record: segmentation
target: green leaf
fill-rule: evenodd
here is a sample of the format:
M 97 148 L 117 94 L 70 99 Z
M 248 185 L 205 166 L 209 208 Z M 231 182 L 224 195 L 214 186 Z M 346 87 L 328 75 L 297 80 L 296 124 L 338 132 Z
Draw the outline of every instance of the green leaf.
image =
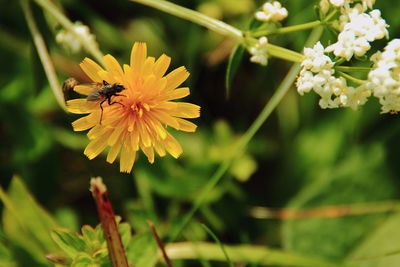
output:
M 57 250 L 55 243 L 51 239 L 50 234 L 51 230 L 57 226 L 55 221 L 35 200 L 30 194 L 25 185 L 20 178 L 14 177 L 9 187 L 8 194 L 1 190 L 0 191 L 0 198 L 5 207 L 3 214 L 3 220 L 4 232 L 7 236 L 10 239 L 22 248 L 39 262 L 44 263 L 48 263 L 43 256 Z
M 349 262 L 351 266 L 370 267 L 395 267 L 399 266 L 400 258 L 400 245 L 398 241 L 400 240 L 400 214 L 396 214 L 391 216 L 375 229 L 348 257 Z
M 135 263 L 135 267 L 150 267 L 155 265 L 158 259 L 157 245 L 152 234 L 150 232 L 145 234 L 140 234 L 133 237 L 129 245 L 127 252 L 127 257 L 129 262 Z
M 385 164 L 384 148 L 380 145 L 373 145 L 365 148 L 353 147 L 342 154 L 338 154 L 337 162 L 328 160 L 329 164 L 325 165 L 325 169 L 321 166 L 309 169 L 309 173 L 301 173 L 314 179 L 290 201 L 289 208 L 305 208 L 310 207 L 358 203 L 373 202 L 394 198 L 396 194 L 394 180 Z M 309 254 L 332 259 L 344 259 L 348 253 L 378 225 L 384 220 L 385 214 L 372 214 L 363 216 L 352 216 L 333 218 L 321 218 L 285 221 L 283 225 L 283 241 L 286 248 L 299 253 Z M 319 147 L 318 151 L 324 151 L 324 145 L 315 142 L 313 147 Z M 365 159 L 368 159 L 368 164 L 365 164 Z M 316 153 L 312 149 L 309 153 Z
M 51 235 L 53 239 L 61 249 L 65 252 L 72 258 L 73 258 L 79 253 L 85 251 L 86 247 L 86 245 L 84 241 L 81 237 L 79 237 L 75 231 L 68 229 L 61 228 L 54 230 L 51 234 Z
M 121 240 L 123 244 L 124 247 L 127 248 L 130 242 L 132 236 L 131 232 L 131 228 L 129 224 L 125 222 L 126 223 L 119 223 L 118 228 L 121 238 Z
M 232 84 L 235 74 L 236 74 L 242 60 L 245 49 L 244 47 L 240 45 L 236 45 L 232 50 L 232 51 L 230 55 L 228 64 L 226 72 L 225 81 L 226 93 L 226 97 L 229 98 Z
M 96 267 L 100 267 L 100 266 L 98 263 L 97 265 L 95 261 L 90 255 L 83 253 L 79 254 L 78 254 L 74 260 L 71 265 L 71 267 L 89 267 L 87 266 Z

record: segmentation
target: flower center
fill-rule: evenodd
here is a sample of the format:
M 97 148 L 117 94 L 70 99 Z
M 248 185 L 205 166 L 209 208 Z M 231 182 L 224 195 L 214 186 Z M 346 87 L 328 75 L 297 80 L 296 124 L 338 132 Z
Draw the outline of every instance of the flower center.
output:
M 140 119 L 142 117 L 144 112 L 147 111 L 147 112 L 150 111 L 150 106 L 146 103 L 144 103 L 140 101 L 136 102 L 135 102 L 130 106 L 133 113 L 138 115 Z

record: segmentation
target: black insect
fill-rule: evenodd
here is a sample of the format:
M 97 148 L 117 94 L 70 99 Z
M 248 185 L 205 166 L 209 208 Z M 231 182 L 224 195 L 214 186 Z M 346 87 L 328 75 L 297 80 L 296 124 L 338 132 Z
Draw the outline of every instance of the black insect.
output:
M 103 113 L 103 109 L 102 105 L 106 100 L 109 105 L 111 105 L 117 103 L 122 105 L 121 103 L 114 101 L 110 99 L 114 96 L 123 96 L 125 95 L 117 94 L 126 89 L 123 85 L 119 83 L 109 84 L 107 81 L 103 80 L 103 84 L 99 83 L 97 85 L 97 89 L 91 92 L 87 97 L 87 101 L 101 101 L 100 103 L 101 113 L 100 124 L 101 124 Z

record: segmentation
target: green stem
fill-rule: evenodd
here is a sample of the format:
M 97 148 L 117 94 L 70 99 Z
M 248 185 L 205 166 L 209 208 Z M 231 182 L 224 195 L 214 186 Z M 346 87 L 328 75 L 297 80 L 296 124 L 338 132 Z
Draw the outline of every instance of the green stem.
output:
M 40 59 L 51 88 L 56 99 L 61 108 L 66 111 L 66 107 L 62 90 L 55 71 L 54 66 L 51 59 L 42 36 L 33 17 L 32 12 L 30 8 L 28 0 L 20 0 L 21 6 L 30 31 Z
M 226 263 L 227 261 L 230 267 L 234 267 L 234 264 L 232 262 L 230 257 L 225 248 L 225 246 L 214 233 L 213 231 L 204 224 L 201 224 L 201 225 L 205 230 L 214 240 L 218 245 L 223 253 L 225 257 Z
M 335 69 L 339 71 L 346 72 L 367 72 L 371 71 L 372 68 L 368 67 L 359 67 L 343 66 L 336 66 Z
M 274 29 L 273 30 L 267 29 L 251 32 L 251 36 L 255 37 L 268 36 L 266 35 L 277 34 L 281 34 L 303 30 L 311 29 L 316 27 L 324 23 L 318 20 L 302 24 Z
M 343 77 L 355 83 L 355 84 L 362 85 L 366 83 L 366 81 L 364 80 L 358 79 L 352 76 L 340 71 L 337 72 Z
M 320 259 L 296 254 L 275 249 L 270 249 L 262 246 L 248 245 L 226 246 L 225 245 L 226 253 L 230 255 L 230 259 L 234 262 L 268 265 L 291 266 L 307 267 L 311 266 L 328 267 L 337 267 L 342 265 L 325 261 Z M 203 242 L 190 243 L 188 242 L 181 242 L 177 243 L 171 243 L 166 246 L 166 251 L 171 259 L 182 260 L 182 259 L 193 260 L 197 260 L 200 256 L 206 260 L 221 261 L 226 261 L 226 257 L 219 244 L 215 244 Z
M 267 44 L 267 50 L 269 55 L 275 57 L 279 58 L 293 62 L 297 63 L 301 63 L 304 59 L 304 55 L 303 55 L 292 50 L 287 49 L 282 47 L 271 44 Z
M 230 37 L 234 39 L 240 43 L 244 43 L 244 39 L 242 31 L 234 27 L 219 20 L 214 19 L 199 12 L 186 8 L 164 0 L 129 0 L 135 2 L 152 7 L 175 16 L 190 21 L 194 23 L 205 27 L 209 29 L 222 35 Z
M 88 52 L 96 59 L 96 61 L 104 66 L 103 55 L 103 54 L 99 49 L 97 43 L 94 41 L 89 40 L 76 33 L 74 29 L 74 25 L 53 3 L 48 0 L 35 0 L 38 4 L 53 16 L 65 29 L 74 34 L 76 38 L 78 38 L 87 51 Z
M 257 118 L 239 141 L 238 144 L 234 150 L 231 157 L 227 158 L 219 167 L 201 192 L 190 210 L 176 228 L 172 230 L 170 237 L 170 242 L 176 240 L 197 211 L 202 205 L 208 195 L 221 179 L 236 158 L 248 144 L 255 134 L 269 117 L 274 109 L 276 108 L 291 87 L 297 76 L 301 68 L 300 64 L 296 63 L 292 67 L 274 94 L 265 106 Z M 317 42 L 322 34 L 323 30 L 321 26 L 313 29 L 307 42 L 306 46 L 310 46 Z

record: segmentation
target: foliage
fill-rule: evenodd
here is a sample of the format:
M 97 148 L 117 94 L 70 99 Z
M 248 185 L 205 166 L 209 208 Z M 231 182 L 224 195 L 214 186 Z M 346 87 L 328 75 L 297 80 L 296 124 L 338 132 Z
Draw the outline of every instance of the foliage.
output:
M 255 266 L 371 266 L 398 267 L 400 260 L 399 231 L 399 175 L 400 127 L 398 114 L 380 114 L 379 100 L 371 100 L 357 109 L 320 109 L 316 95 L 299 96 L 290 82 L 278 102 L 276 96 L 291 65 L 282 59 L 297 61 L 310 34 L 309 30 L 277 33 L 283 27 L 301 24 L 325 17 L 316 6 L 318 1 L 281 1 L 290 13 L 285 21 L 268 24 L 253 20 L 254 13 L 263 3 L 253 0 L 228 1 L 220 0 L 172 1 L 180 5 L 213 17 L 244 31 L 247 40 L 252 32 L 269 32 L 268 39 L 277 56 L 269 58 L 267 68 L 249 62 L 249 47 L 178 17 L 126 0 L 102 2 L 67 0 L 52 1 L 67 18 L 89 26 L 101 53 L 111 54 L 123 62 L 129 62 L 130 48 L 135 41 L 146 41 L 150 56 L 158 57 L 164 52 L 173 58 L 171 69 L 184 65 L 190 73 L 189 80 L 183 84 L 192 90 L 188 101 L 201 106 L 201 118 L 194 120 L 198 127 L 195 133 L 181 133 L 168 128 L 185 150 L 179 160 L 171 157 L 158 158 L 151 165 L 140 152 L 131 175 L 119 173 L 117 164 L 105 163 L 105 153 L 90 161 L 82 153 L 88 141 L 84 133 L 73 133 L 71 123 L 79 117 L 65 112 L 57 103 L 31 36 L 18 1 L 3 4 L 0 10 L 0 90 L 0 162 L 1 184 L 0 267 L 39 266 L 110 266 L 106 244 L 88 188 L 90 176 L 103 176 L 116 212 L 123 219 L 117 221 L 129 262 L 139 267 L 155 266 L 163 260 L 146 221 L 153 221 L 166 246 L 166 250 L 176 266 L 227 266 L 227 260 Z M 27 1 L 51 57 L 60 84 L 70 76 L 84 82 L 88 80 L 78 66 L 83 57 L 94 57 L 85 47 L 77 53 L 56 41 L 56 36 L 64 27 L 39 1 Z M 380 9 L 390 27 L 390 36 L 397 37 L 400 29 L 399 6 L 393 1 L 377 0 L 375 7 Z M 337 33 L 327 22 L 320 40 L 326 44 Z M 370 62 L 355 58 L 345 63 L 352 67 L 370 67 Z M 305 217 L 292 219 L 278 217 L 288 211 L 305 212 Z M 264 120 L 260 120 L 264 105 L 275 100 L 276 104 Z M 388 40 L 379 40 L 374 43 L 371 53 L 382 49 Z M 312 208 L 320 208 L 327 213 L 315 217 Z M 366 73 L 350 73 L 357 79 L 366 79 Z M 207 225 L 215 235 L 215 241 L 201 224 Z M 375 203 L 383 205 L 382 210 L 374 211 Z M 347 207 L 344 213 L 338 213 L 339 206 Z M 275 47 L 300 52 L 294 54 Z M 183 230 L 174 241 L 178 229 Z

